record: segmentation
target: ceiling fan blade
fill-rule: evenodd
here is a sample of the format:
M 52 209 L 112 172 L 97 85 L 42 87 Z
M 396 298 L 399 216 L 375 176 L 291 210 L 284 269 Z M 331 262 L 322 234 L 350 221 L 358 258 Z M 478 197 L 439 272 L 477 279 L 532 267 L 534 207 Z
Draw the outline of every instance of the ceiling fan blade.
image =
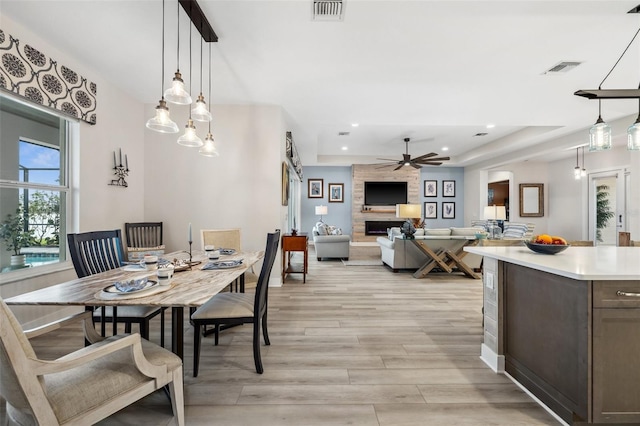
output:
M 431 153 L 425 154 L 418 157 L 414 158 L 414 161 L 418 161 L 424 159 L 436 156 L 439 154 L 432 152 Z
M 410 165 L 415 168 L 417 169 L 421 169 L 421 165 L 417 164 L 418 163 L 411 162 Z
M 381 158 L 377 158 L 377 160 L 389 161 L 392 162 L 397 163 L 398 161 L 397 159 L 393 159 Z
M 397 163 L 393 163 L 391 164 L 385 164 L 378 167 L 376 167 L 376 169 L 380 169 L 390 167 L 396 164 Z
M 424 162 L 419 164 L 423 165 L 427 165 L 438 166 L 444 163 L 441 162 Z
M 403 165 L 405 164 L 400 164 L 400 165 L 393 169 L 395 171 L 400 169 L 405 166 Z
M 434 157 L 436 158 L 432 158 L 420 160 L 413 160 L 416 162 L 420 164 L 425 164 L 429 162 L 436 161 L 445 161 L 450 160 L 450 157 Z

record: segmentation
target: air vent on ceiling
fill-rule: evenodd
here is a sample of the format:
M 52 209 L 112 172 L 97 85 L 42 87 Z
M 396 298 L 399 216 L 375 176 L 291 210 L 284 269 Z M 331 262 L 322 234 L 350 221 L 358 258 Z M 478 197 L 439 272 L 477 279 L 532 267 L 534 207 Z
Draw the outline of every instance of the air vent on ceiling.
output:
M 473 136 L 477 137 L 480 137 L 488 135 L 488 133 L 484 132 L 479 132 L 481 133 L 477 133 Z
M 350 132 L 346 131 L 342 132 L 340 132 L 339 131 L 338 136 L 349 136 L 350 134 Z
M 581 62 L 571 61 L 562 61 L 564 62 L 560 62 L 544 72 L 544 74 L 564 73 L 569 71 L 581 64 Z
M 344 5 L 343 0 L 313 0 L 312 7 L 313 7 L 312 14 L 313 20 L 322 21 L 343 21 Z

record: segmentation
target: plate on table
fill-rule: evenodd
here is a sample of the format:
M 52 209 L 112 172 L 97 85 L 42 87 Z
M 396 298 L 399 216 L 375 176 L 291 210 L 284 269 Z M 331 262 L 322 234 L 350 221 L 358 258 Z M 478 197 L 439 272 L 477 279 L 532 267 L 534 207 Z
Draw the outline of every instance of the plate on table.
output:
M 236 250 L 231 248 L 221 248 L 219 249 L 218 249 L 221 255 L 232 255 L 236 253 Z
M 242 259 L 238 259 L 240 260 L 220 261 L 210 262 L 203 266 L 202 270 L 219 269 L 228 269 L 238 267 L 242 265 L 243 261 Z
M 555 254 L 561 252 L 571 246 L 569 244 L 565 245 L 553 244 L 541 244 L 533 243 L 528 241 L 524 241 L 525 245 L 531 250 L 537 253 L 546 254 Z
M 142 266 L 139 264 L 132 264 L 124 266 L 123 271 L 133 272 L 137 272 L 146 271 L 146 268 Z
M 154 280 L 147 280 L 143 287 L 138 289 L 126 291 L 121 291 L 116 288 L 116 284 L 109 285 L 103 289 L 103 292 L 111 294 L 127 295 L 134 294 L 149 290 L 154 288 L 158 286 L 158 282 Z

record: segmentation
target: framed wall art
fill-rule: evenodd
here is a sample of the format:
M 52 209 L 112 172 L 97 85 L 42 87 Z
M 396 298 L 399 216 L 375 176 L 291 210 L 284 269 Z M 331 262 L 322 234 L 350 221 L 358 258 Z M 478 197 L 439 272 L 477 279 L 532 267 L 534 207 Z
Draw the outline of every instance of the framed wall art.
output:
M 427 197 L 436 197 L 437 195 L 437 181 L 435 180 L 425 180 L 424 183 L 424 196 Z
M 427 219 L 436 219 L 437 217 L 437 202 L 425 202 L 424 205 L 424 218 Z
M 340 183 L 329 183 L 328 186 L 329 202 L 333 202 L 340 203 L 344 202 L 344 184 Z
M 523 184 L 519 184 L 520 195 L 519 210 L 520 217 L 544 217 L 544 184 L 540 183 L 525 183 Z
M 443 192 L 443 197 L 455 197 L 455 184 L 456 184 L 455 180 L 443 180 L 442 186 Z
M 455 202 L 443 202 L 442 205 L 442 218 L 445 219 L 454 219 L 455 217 Z
M 289 169 L 287 163 L 283 161 L 282 164 L 282 206 L 287 206 L 289 197 Z
M 323 192 L 323 179 L 310 179 L 312 178 L 308 179 L 308 198 L 322 198 L 324 197 Z

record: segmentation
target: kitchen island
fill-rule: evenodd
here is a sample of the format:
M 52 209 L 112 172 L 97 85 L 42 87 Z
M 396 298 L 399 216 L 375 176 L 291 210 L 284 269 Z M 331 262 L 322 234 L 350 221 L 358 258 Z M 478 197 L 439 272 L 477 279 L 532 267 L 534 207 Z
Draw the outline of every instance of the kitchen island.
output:
M 617 423 L 640 424 L 640 249 L 636 247 L 571 247 L 555 255 L 536 254 L 525 247 L 477 247 L 465 247 L 466 251 L 484 256 L 483 271 L 484 305 L 484 341 L 482 345 L 482 359 L 497 372 L 505 372 L 534 395 L 568 424 L 606 424 Z

